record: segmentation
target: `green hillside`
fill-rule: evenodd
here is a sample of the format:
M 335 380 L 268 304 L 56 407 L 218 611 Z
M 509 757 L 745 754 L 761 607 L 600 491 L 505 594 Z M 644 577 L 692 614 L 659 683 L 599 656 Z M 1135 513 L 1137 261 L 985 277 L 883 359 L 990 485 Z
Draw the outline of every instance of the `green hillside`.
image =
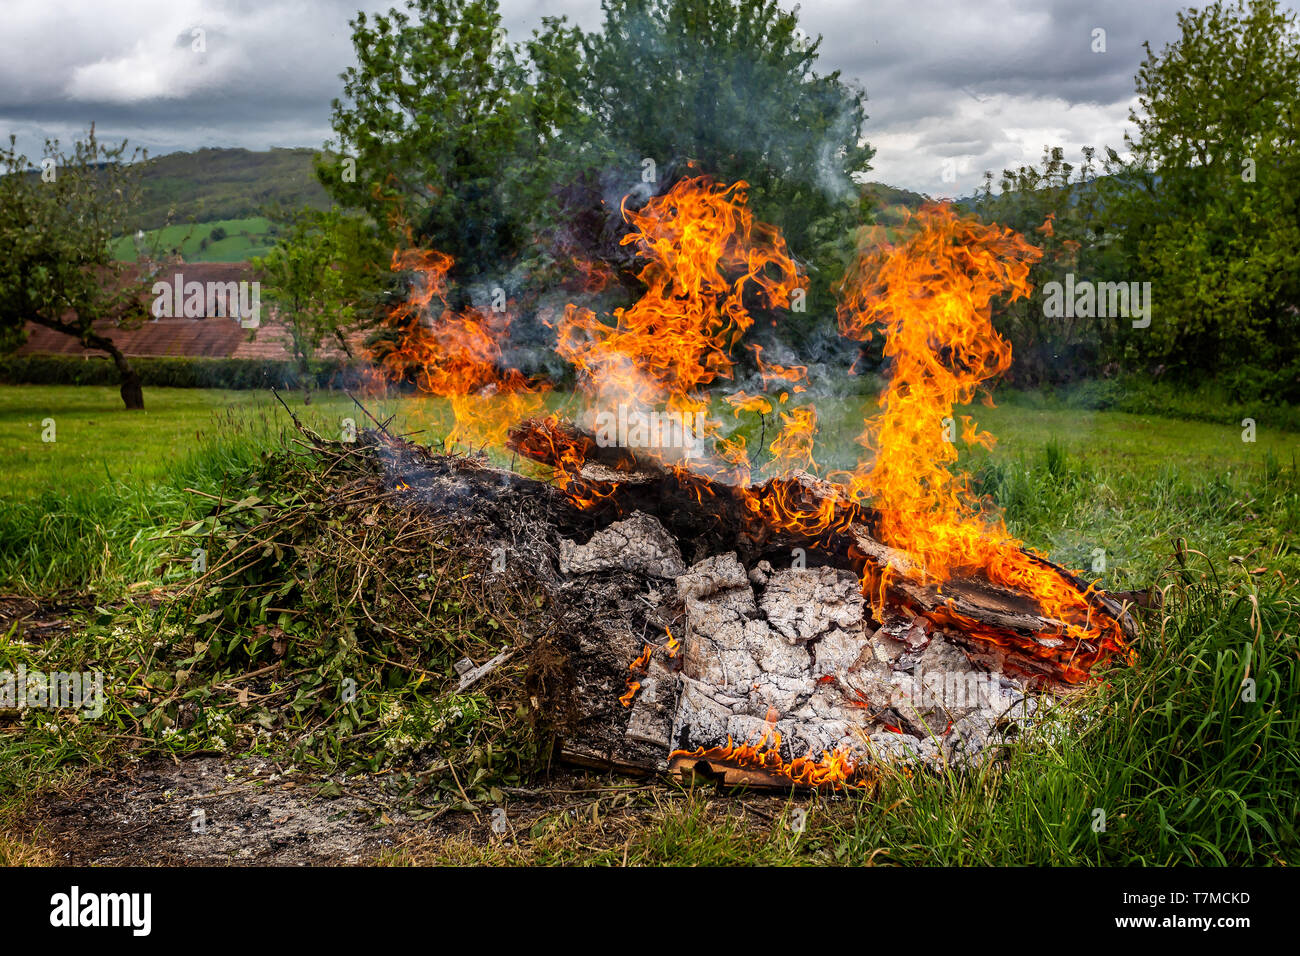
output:
M 876 224 L 888 227 L 899 226 L 926 201 L 930 198 L 912 191 L 878 182 L 869 182 L 862 185 L 862 191 L 872 202 L 872 221 Z
M 326 208 L 329 204 L 325 191 L 316 180 L 313 168 L 314 150 L 306 148 L 279 148 L 258 152 L 242 149 L 211 148 L 188 152 L 175 152 L 147 160 L 142 168 L 142 201 L 127 224 L 130 232 L 154 230 L 167 224 L 216 223 L 226 220 L 244 220 L 261 215 L 268 207 L 280 205 L 292 210 L 307 205 Z
M 255 216 L 246 218 L 178 224 L 145 231 L 143 236 L 121 237 L 113 243 L 112 253 L 119 261 L 132 261 L 137 258 L 137 243 L 142 243 L 146 251 L 155 251 L 160 255 L 179 254 L 189 262 L 244 262 L 253 257 L 266 255 L 274 241 L 278 227 L 265 217 Z
M 123 261 L 136 258 L 136 233 L 143 232 L 146 247 L 165 253 L 178 252 L 191 262 L 237 262 L 265 254 L 274 241 L 275 227 L 263 214 L 276 206 L 292 211 L 307 205 L 327 209 L 329 198 L 315 177 L 313 162 L 314 150 L 306 148 L 277 148 L 259 152 L 235 148 L 208 148 L 190 152 L 176 152 L 149 159 L 142 167 L 142 201 L 129 220 L 130 234 L 114 243 L 114 255 Z M 873 200 L 875 222 L 897 226 L 926 199 L 921 195 L 873 181 L 861 187 Z

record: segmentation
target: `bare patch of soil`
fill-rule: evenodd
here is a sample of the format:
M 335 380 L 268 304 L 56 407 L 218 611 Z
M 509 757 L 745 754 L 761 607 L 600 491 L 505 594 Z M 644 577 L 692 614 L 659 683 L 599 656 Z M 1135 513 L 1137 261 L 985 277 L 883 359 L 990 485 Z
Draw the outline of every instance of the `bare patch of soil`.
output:
M 543 819 L 600 820 L 630 825 L 646 813 L 647 799 L 667 795 L 660 783 L 617 780 L 602 774 L 559 772 L 534 789 L 510 788 L 505 806 L 479 805 L 474 812 L 445 806 L 431 814 L 406 797 L 389 792 L 386 775 L 329 777 L 312 774 L 283 774 L 266 758 L 199 757 L 185 760 L 151 757 L 85 778 L 78 786 L 40 794 L 15 827 L 43 861 L 55 865 L 140 866 L 303 866 L 446 862 L 458 860 L 508 862 L 525 852 L 531 826 Z M 788 797 L 768 795 L 756 798 L 776 810 Z
M 413 820 L 398 807 L 399 800 L 386 798 L 380 777 L 325 778 L 282 775 L 268 760 L 206 757 L 179 761 L 155 757 L 91 778 L 74 793 L 48 794 L 38 799 L 24 822 L 55 855 L 59 863 L 74 865 L 339 865 L 362 864 L 415 831 L 429 831 L 431 822 Z

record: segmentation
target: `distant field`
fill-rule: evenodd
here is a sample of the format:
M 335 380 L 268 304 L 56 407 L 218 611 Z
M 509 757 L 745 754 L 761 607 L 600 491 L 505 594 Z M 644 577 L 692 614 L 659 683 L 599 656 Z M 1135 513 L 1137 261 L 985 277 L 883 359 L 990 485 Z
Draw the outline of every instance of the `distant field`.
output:
M 256 256 L 266 256 L 274 242 L 273 223 L 264 216 L 199 223 L 183 223 L 146 231 L 142 239 L 127 236 L 116 240 L 112 248 L 114 257 L 121 261 L 133 261 L 137 256 L 137 241 L 143 242 L 145 249 L 158 248 L 164 254 L 178 253 L 191 262 L 244 262 Z

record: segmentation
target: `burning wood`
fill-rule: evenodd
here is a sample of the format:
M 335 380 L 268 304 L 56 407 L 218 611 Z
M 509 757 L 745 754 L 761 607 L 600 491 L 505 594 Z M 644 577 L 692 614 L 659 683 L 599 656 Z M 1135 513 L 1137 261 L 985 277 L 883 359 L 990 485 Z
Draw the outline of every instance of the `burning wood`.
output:
M 576 421 L 597 423 L 595 434 L 553 417 L 539 420 L 543 386 L 502 363 L 507 317 L 447 308 L 447 257 L 406 251 L 393 264 L 414 270 L 415 293 L 391 318 L 396 337 L 381 357 L 387 371 L 449 400 L 457 419 L 452 439 L 483 441 L 552 468 L 554 494 L 566 503 L 552 547 L 567 601 L 576 582 L 602 579 L 615 584 L 617 614 L 601 620 L 606 644 L 581 648 L 602 658 L 601 693 L 583 698 L 589 723 L 603 743 L 567 741 L 573 759 L 655 767 L 721 767 L 734 778 L 841 787 L 863 782 L 862 768 L 884 760 L 961 762 L 990 748 L 1008 711 L 1031 720 L 1031 687 L 1077 685 L 1110 659 L 1128 655 L 1134 625 L 1120 603 L 1023 545 L 969 493 L 968 478 L 956 469 L 956 406 L 969 404 L 980 386 L 1007 368 L 1011 351 L 992 326 L 992 301 L 1027 294 L 1029 265 L 1042 253 L 1009 230 L 958 217 L 950 207 L 926 207 L 898 245 L 880 239 L 862 255 L 840 285 L 840 334 L 862 342 L 882 331 L 894 375 L 860 441 L 868 452 L 832 482 L 818 478 L 817 413 L 811 401 L 807 367 L 770 361 L 751 344 L 762 384 L 715 396 L 708 389 L 736 375 L 735 354 L 759 307 L 772 316 L 803 296 L 803 279 L 778 230 L 752 219 L 743 182 L 728 186 L 698 178 L 681 180 L 637 209 L 622 208 L 629 230 L 623 241 L 642 257 L 642 298 L 605 316 L 571 302 L 555 327 L 555 350 L 577 373 Z M 767 449 L 769 479 L 756 481 L 746 443 L 709 414 L 719 396 L 736 412 L 777 413 L 782 427 Z M 633 415 L 659 423 L 667 415 L 680 448 L 631 440 L 623 425 Z M 926 679 L 964 674 L 980 678 L 961 703 L 935 702 Z M 649 638 L 684 626 L 680 654 Z M 993 439 L 960 415 L 965 442 L 989 444 Z M 600 421 L 614 416 L 620 428 L 613 444 Z
M 909 557 L 875 538 L 880 513 L 849 501 L 836 485 L 804 475 L 773 479 L 753 487 L 726 486 L 689 470 L 667 467 L 618 448 L 602 448 L 590 434 L 553 419 L 525 421 L 511 430 L 507 445 L 519 454 L 555 469 L 558 483 L 574 500 L 603 515 L 653 513 L 667 528 L 737 550 L 745 559 L 755 560 L 780 549 L 808 548 L 859 573 L 881 607 L 904 608 L 949 631 L 976 652 L 1001 660 L 1026 675 L 1073 683 L 1083 680 L 1091 667 L 1112 655 L 1133 631 L 1133 623 L 1123 608 L 1067 571 L 1036 554 L 1021 550 L 1025 561 L 1057 576 L 1062 586 L 1074 589 L 1091 607 L 1099 636 L 1094 640 L 1072 636 L 1066 624 L 1045 614 L 1033 596 L 993 582 L 975 570 L 938 584 L 919 581 Z M 774 514 L 818 515 L 820 520 L 806 526 L 776 523 Z

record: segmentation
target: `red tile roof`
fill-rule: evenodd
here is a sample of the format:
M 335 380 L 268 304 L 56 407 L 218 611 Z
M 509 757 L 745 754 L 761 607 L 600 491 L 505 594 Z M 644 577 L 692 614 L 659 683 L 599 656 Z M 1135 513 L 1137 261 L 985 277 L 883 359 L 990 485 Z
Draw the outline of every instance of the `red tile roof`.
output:
M 220 316 L 197 318 L 162 317 L 148 321 L 134 329 L 122 329 L 109 322 L 94 322 L 94 331 L 109 338 L 129 357 L 168 356 L 224 357 L 281 360 L 293 359 L 289 329 L 279 320 L 275 309 L 264 304 L 261 309 L 260 328 L 253 330 L 242 328 L 238 319 Z M 186 263 L 163 269 L 158 280 L 173 283 L 178 272 L 185 282 L 211 282 L 252 281 L 254 273 L 246 263 Z M 26 342 L 17 350 L 17 354 L 47 354 L 104 355 L 93 349 L 84 349 L 77 338 L 28 322 Z M 363 354 L 364 331 L 349 335 L 349 343 L 355 354 Z M 341 358 L 344 352 L 332 343 L 326 343 L 319 356 L 323 358 Z M 143 299 L 150 307 L 154 300 L 151 289 L 145 289 Z

